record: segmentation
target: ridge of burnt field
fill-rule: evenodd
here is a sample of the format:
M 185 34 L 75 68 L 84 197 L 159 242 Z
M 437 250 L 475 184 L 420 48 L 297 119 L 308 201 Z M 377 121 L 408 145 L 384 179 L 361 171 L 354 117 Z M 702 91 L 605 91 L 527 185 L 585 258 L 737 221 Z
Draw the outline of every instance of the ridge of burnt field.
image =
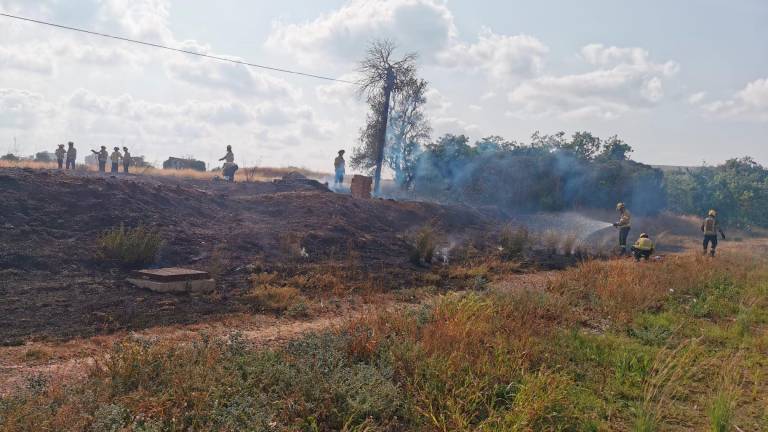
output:
M 406 233 L 428 223 L 443 232 L 459 236 L 482 230 L 487 221 L 471 209 L 419 202 L 399 202 L 388 200 L 359 200 L 329 191 L 323 184 L 307 182 L 283 183 L 260 182 L 231 184 L 198 180 L 141 176 L 107 177 L 26 169 L 7 169 L 0 172 L 0 342 L 32 337 L 65 338 L 166 324 L 194 322 L 212 314 L 248 310 L 237 298 L 248 286 L 247 279 L 254 267 L 295 274 L 355 260 L 359 280 L 376 280 L 383 289 L 406 285 L 422 270 L 409 264 Z M 215 298 L 159 294 L 136 289 L 125 282 L 126 271 L 96 258 L 98 235 L 122 223 L 128 226 L 146 225 L 157 230 L 165 241 L 158 260 L 158 266 L 183 266 L 205 270 L 218 263 L 222 268 Z M 308 256 L 296 258 L 289 249 L 300 244 Z

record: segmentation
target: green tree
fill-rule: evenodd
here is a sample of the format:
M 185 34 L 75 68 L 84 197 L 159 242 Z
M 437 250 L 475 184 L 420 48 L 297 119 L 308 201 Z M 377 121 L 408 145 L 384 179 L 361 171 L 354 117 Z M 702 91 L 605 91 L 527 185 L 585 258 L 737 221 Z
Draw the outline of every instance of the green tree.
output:
M 615 135 L 606 139 L 601 152 L 598 156 L 600 159 L 607 160 L 626 160 L 630 159 L 630 154 L 634 151 L 631 146 Z

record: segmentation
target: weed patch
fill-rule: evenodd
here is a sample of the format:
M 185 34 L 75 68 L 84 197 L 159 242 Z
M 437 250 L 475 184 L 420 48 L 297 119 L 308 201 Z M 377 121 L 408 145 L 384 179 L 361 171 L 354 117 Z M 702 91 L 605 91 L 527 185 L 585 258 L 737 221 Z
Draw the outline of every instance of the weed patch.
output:
M 99 251 L 99 257 L 104 260 L 113 261 L 127 267 L 136 267 L 151 264 L 154 260 L 162 244 L 162 240 L 159 234 L 148 228 L 141 226 L 134 228 L 126 228 L 123 224 L 120 227 L 107 231 L 98 239 Z

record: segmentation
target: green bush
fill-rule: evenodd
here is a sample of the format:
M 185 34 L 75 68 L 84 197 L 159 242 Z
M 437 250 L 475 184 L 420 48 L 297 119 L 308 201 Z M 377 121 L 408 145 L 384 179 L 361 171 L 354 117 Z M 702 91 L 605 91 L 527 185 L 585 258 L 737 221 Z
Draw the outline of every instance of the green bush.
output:
M 142 226 L 134 228 L 127 228 L 121 224 L 119 228 L 114 228 L 106 232 L 98 239 L 99 255 L 101 259 L 117 262 L 127 267 L 136 267 L 146 265 L 153 263 L 158 251 L 162 244 L 162 240 L 159 234 L 153 230 Z

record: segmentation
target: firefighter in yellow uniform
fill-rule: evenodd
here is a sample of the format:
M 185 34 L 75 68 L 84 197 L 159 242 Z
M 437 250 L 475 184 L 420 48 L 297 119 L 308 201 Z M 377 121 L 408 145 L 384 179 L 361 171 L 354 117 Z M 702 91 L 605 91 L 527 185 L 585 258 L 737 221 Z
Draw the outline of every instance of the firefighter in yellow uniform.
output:
M 639 238 L 631 248 L 636 261 L 640 261 L 641 258 L 647 260 L 648 260 L 655 250 L 655 246 L 653 242 L 646 233 L 642 233 Z
M 626 208 L 625 204 L 621 202 L 617 204 L 616 209 L 619 213 L 619 220 L 612 226 L 619 228 L 619 246 L 621 250 L 621 255 L 626 255 L 627 251 L 627 241 L 628 235 L 631 229 L 631 214 Z
M 718 243 L 718 232 L 724 241 L 725 235 L 719 224 L 716 211 L 712 208 L 708 213 L 702 224 L 701 229 L 704 234 L 703 247 L 703 252 L 706 256 L 710 242 L 712 247 L 709 251 L 710 256 L 714 257 Z
M 104 173 L 106 170 L 106 163 L 109 157 L 109 154 L 105 146 L 101 146 L 100 151 L 91 150 L 93 154 L 95 154 L 97 158 L 98 164 L 98 169 L 100 173 Z

